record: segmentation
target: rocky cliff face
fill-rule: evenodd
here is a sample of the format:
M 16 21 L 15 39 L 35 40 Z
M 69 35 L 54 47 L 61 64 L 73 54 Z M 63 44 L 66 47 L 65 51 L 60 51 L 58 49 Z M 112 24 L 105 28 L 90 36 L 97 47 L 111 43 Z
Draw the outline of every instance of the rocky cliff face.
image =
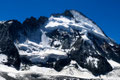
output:
M 68 65 L 70 68 L 71 64 L 79 73 L 80 68 L 86 69 L 87 70 L 95 76 L 104 75 L 108 73 L 113 70 L 113 64 L 109 62 L 111 60 L 115 62 L 120 63 L 120 46 L 104 34 L 104 32 L 91 20 L 79 12 L 74 10 L 66 10 L 64 13 L 60 14 L 53 14 L 50 18 L 44 17 L 40 17 L 39 19 L 33 18 L 35 17 L 28 18 L 22 23 L 16 20 L 11 20 L 3 22 L 0 23 L 0 54 L 3 56 L 0 56 L 1 58 L 0 63 L 14 68 L 20 71 L 23 70 L 23 71 L 30 70 L 32 66 L 37 66 L 38 68 L 42 68 L 53 69 L 57 72 L 61 73 Z M 75 74 L 73 68 L 73 73 Z M 78 74 L 78 76 L 80 75 L 82 74 Z

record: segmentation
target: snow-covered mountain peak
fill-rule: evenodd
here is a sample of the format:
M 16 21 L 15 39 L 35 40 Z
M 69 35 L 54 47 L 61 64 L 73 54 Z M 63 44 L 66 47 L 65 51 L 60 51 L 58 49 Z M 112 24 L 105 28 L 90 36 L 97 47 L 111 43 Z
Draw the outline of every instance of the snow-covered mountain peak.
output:
M 56 75 L 67 76 L 83 78 L 95 78 L 101 76 L 101 75 L 105 75 L 116 68 L 117 67 L 113 64 L 115 63 L 119 64 L 120 62 L 120 46 L 105 35 L 99 27 L 91 20 L 86 17 L 81 13 L 77 11 L 73 10 L 66 10 L 64 13 L 60 14 L 54 14 L 52 15 L 48 18 L 43 16 L 38 19 L 34 18 L 35 17 L 28 18 L 22 23 L 16 20 L 11 20 L 3 22 L 0 22 L 0 72 L 4 72 L 7 76 L 11 76 L 13 79 L 13 75 L 15 79 L 18 74 L 18 76 L 23 75 L 23 79 L 24 78 L 28 75 L 35 76 L 35 77 L 43 75 L 44 76 L 52 76 L 54 75 L 56 78 Z M 4 65 L 8 69 L 11 67 L 17 69 L 15 72 L 12 72 L 12 69 L 7 71 L 3 70 L 2 70 Z M 88 76 L 86 77 L 86 75 L 90 75 Z M 13 74 L 8 74 L 11 73 Z
M 77 11 L 73 10 L 69 11 L 71 12 L 75 20 L 81 23 L 82 24 L 83 22 L 84 26 L 84 27 L 89 28 L 93 31 L 99 34 L 104 35 L 104 34 L 100 28 L 92 21 L 85 16 L 81 13 Z
M 92 21 L 79 12 L 74 10 L 69 10 L 65 11 L 63 14 L 59 14 L 53 15 L 49 18 L 47 23 L 45 27 L 46 28 L 49 30 L 54 30 L 60 28 L 60 29 L 64 29 L 69 31 L 70 29 L 70 28 L 78 30 L 81 30 L 79 31 L 84 30 L 82 29 L 89 31 L 87 32 L 91 32 L 96 33 L 100 35 L 105 36 L 101 29 Z M 72 14 L 71 15 L 71 16 L 68 15 Z

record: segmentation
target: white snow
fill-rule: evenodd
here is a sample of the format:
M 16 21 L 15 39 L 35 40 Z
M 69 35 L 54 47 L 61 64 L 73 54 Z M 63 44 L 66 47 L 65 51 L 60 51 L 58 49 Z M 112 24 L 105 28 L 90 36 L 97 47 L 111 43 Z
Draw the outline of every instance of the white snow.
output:
M 111 65 L 113 68 L 120 67 L 120 64 L 112 60 L 107 60 Z
M 82 70 L 81 68 L 81 71 L 80 71 L 75 68 L 74 67 L 72 64 L 71 66 L 67 66 L 60 72 L 58 72 L 51 68 L 47 68 L 43 67 L 32 66 L 30 69 L 30 71 L 36 73 L 37 70 L 37 73 L 47 76 L 66 76 L 77 77 L 89 79 L 92 78 L 98 78 L 94 76 L 93 77 L 92 72 L 91 74 L 88 70 L 84 69 Z M 83 72 L 83 70 L 84 70 L 84 71 Z M 43 72 L 44 72 L 44 73 L 43 74 Z M 52 74 L 51 75 L 51 73 L 52 73 Z M 86 75 L 87 75 L 87 76 L 86 77 Z
M 23 44 L 19 44 L 19 46 L 18 44 L 19 50 L 20 55 L 27 55 L 30 59 L 32 62 L 46 62 L 49 58 L 53 58 L 58 59 L 56 60 L 62 59 L 67 57 L 67 55 L 64 51 L 55 49 L 56 48 L 52 48 L 47 45 L 46 46 L 42 44 L 44 44 L 44 39 L 40 44 L 34 43 L 36 42 L 32 42 L 28 40 L 24 43 Z M 57 45 L 57 42 L 56 43 Z
M 81 22 L 83 24 L 88 26 L 83 26 L 89 28 L 93 31 L 103 36 L 104 36 L 104 34 L 98 26 L 89 19 L 84 16 L 80 13 L 74 10 L 72 10 L 70 11 L 76 20 Z
M 59 18 L 51 16 L 49 19 L 49 23 L 44 27 L 46 28 L 50 28 L 53 29 L 57 27 L 64 27 L 62 28 L 66 27 L 64 28 L 69 28 L 68 24 L 72 23 L 76 23 L 72 20 L 70 20 L 62 16 L 59 17 Z M 51 27 L 52 27 L 53 28 L 51 28 Z
M 92 64 L 91 65 L 96 67 L 97 69 L 98 65 L 98 61 L 100 61 L 96 58 L 90 56 L 86 59 L 88 64 Z
M 49 42 L 50 40 L 46 35 L 44 31 L 42 31 L 41 42 L 44 48 L 45 47 L 49 47 Z
M 12 24 L 13 22 L 14 21 L 9 21 L 8 24 Z
M 89 40 L 87 36 L 85 35 L 80 36 L 85 40 Z
M 54 43 L 52 44 L 56 45 L 60 45 L 62 43 L 59 41 L 54 41 Z
M 18 74 L 20 77 L 21 75 L 24 76 L 26 74 L 33 74 L 33 73 L 42 75 L 47 77 L 48 76 L 66 76 L 77 77 L 89 79 L 91 78 L 95 78 L 95 79 L 98 77 L 93 76 L 92 73 L 87 70 L 80 67 L 78 68 L 80 69 L 76 69 L 73 64 L 75 64 L 77 63 L 73 61 L 72 60 L 71 65 L 67 66 L 60 72 L 58 72 L 52 68 L 41 67 L 35 66 L 31 66 L 29 70 L 22 71 L 18 71 L 11 67 L 10 67 L 3 65 L 0 64 L 0 72 L 7 72 L 9 76 L 14 77 L 12 78 L 16 78 Z
M 49 49 L 45 49 L 47 50 L 44 50 L 38 53 L 31 54 L 31 59 L 29 59 L 33 62 L 44 62 L 45 63 L 49 58 L 53 58 L 58 59 L 56 60 L 62 59 L 67 57 L 67 54 L 66 53 L 59 50 Z M 33 57 L 32 58 L 32 56 L 33 56 Z
M 97 80 L 101 79 L 108 80 L 108 79 L 113 80 L 119 80 L 119 75 L 120 77 L 119 72 L 120 74 L 120 68 L 116 68 L 111 72 L 105 75 L 96 76 L 92 75 L 92 73 L 88 71 L 88 70 L 81 67 L 74 61 L 71 61 L 70 65 L 69 66 L 65 66 L 63 70 L 60 72 L 58 72 L 52 68 L 41 67 L 35 66 L 31 66 L 29 70 L 22 71 L 18 71 L 14 69 L 16 68 L 9 67 L 5 65 L 0 64 L 0 72 L 7 72 L 9 76 L 16 78 L 18 75 L 24 77 L 25 74 L 33 74 L 33 73 L 42 75 L 42 77 L 58 76 L 66 76 L 77 77 L 82 78 L 89 79 L 93 78 L 91 79 L 99 79 Z M 74 64 L 77 64 L 78 65 L 78 69 L 75 68 Z M 90 58 L 89 60 L 94 60 Z M 1 80 L 2 80 L 1 76 L 0 79 Z M 113 64 L 116 65 L 116 63 Z M 3 80 L 5 80 L 4 77 Z M 118 64 L 117 65 L 120 67 Z
M 16 74 L 9 72 L 8 75 L 9 76 L 13 78 L 16 78 L 17 77 Z
M 7 21 L 0 21 L 0 24 L 3 24 Z
M 114 46 L 114 45 L 110 40 L 109 45 Z
M 4 71 L 9 73 L 10 76 L 15 77 L 16 77 L 17 74 L 25 76 L 23 75 L 27 74 L 32 73 L 40 74 L 46 77 L 51 76 L 66 76 L 77 77 L 89 79 L 91 78 L 96 79 L 116 79 L 114 78 L 115 76 L 117 80 L 118 78 L 119 80 L 119 73 L 120 69 L 116 70 L 116 69 L 109 73 L 110 74 L 103 75 L 96 77 L 90 72 L 86 69 L 82 68 L 79 66 L 79 69 L 76 69 L 73 64 L 78 64 L 74 61 L 71 61 L 71 64 L 69 66 L 65 66 L 63 70 L 60 72 L 55 71 L 53 68 L 48 68 L 35 66 L 31 66 L 29 70 L 25 71 L 20 71 L 14 70 L 14 69 L 9 67 L 5 67 L 5 66 L 1 68 L 1 65 L 0 67 L 0 71 Z M 19 44 L 19 47 L 22 47 L 23 46 L 27 48 L 27 50 L 29 49 L 33 51 L 30 53 L 29 53 L 26 51 L 20 50 L 20 55 L 24 55 L 31 56 L 30 60 L 34 62 L 45 62 L 49 59 L 47 58 L 55 58 L 57 59 L 66 58 L 67 56 L 66 52 L 63 51 L 59 49 L 60 50 L 58 50 L 54 48 L 49 47 L 45 48 L 42 46 L 42 43 L 38 44 L 34 42 L 27 40 L 25 43 L 21 44 Z M 88 64 L 89 63 L 91 62 L 93 66 L 98 67 L 98 62 L 99 60 L 97 58 L 89 57 L 87 59 Z M 120 65 L 117 63 L 111 60 L 109 60 L 109 62 L 112 66 L 113 68 L 115 65 L 115 69 L 116 68 L 120 67 Z M 57 41 L 53 44 L 61 44 L 59 43 L 61 42 Z M 86 39 L 85 37 L 82 38 Z M 32 49 L 34 48 L 35 50 Z
M 5 55 L 4 54 L 0 54 L 0 63 L 3 63 L 8 61 L 8 57 Z
M 25 39 L 27 40 L 23 43 L 15 43 L 19 50 L 20 55 L 24 55 L 29 57 L 29 59 L 33 62 L 45 62 L 50 58 L 55 58 L 57 60 L 62 59 L 67 57 L 67 56 L 66 52 L 65 52 L 60 49 L 55 48 L 50 46 L 50 44 L 49 44 L 51 40 L 50 38 L 46 36 L 46 32 L 45 31 L 41 31 L 42 33 L 41 37 L 41 41 L 38 43 L 37 43 L 33 41 L 28 40 L 30 39 Z M 60 41 L 56 41 L 55 40 L 54 45 L 58 45 L 61 44 Z
M 90 40 L 87 36 L 87 30 L 84 30 L 84 29 L 80 32 L 78 33 L 82 34 L 81 37 L 85 40 L 89 40 L 90 42 Z
M 70 28 L 76 29 L 79 30 L 86 30 L 92 32 L 93 32 L 102 36 L 105 37 L 104 33 L 103 33 L 99 27 L 90 20 L 89 19 L 85 17 L 81 14 L 73 10 L 71 10 L 72 15 L 73 13 L 74 18 L 70 19 L 63 16 L 62 15 L 58 17 L 52 16 L 49 18 L 48 22 L 45 27 L 47 30 L 54 30 L 58 28 L 63 29 L 70 30 Z M 78 21 L 80 22 L 75 22 Z
M 7 80 L 1 76 L 0 75 L 0 80 Z

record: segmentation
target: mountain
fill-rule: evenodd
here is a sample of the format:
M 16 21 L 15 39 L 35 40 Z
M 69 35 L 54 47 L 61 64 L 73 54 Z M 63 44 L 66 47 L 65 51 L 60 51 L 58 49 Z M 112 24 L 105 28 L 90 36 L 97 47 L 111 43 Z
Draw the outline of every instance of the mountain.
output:
M 34 80 L 45 79 L 81 79 L 79 80 L 86 79 L 106 79 L 111 78 L 109 79 L 119 78 L 120 62 L 120 45 L 115 42 L 106 35 L 97 24 L 90 19 L 85 16 L 81 13 L 75 10 L 67 10 L 63 13 L 59 14 L 52 14 L 49 18 L 42 16 L 38 19 L 37 19 L 33 17 L 28 18 L 22 23 L 16 20 L 2 21 L 0 23 L 0 75 L 0 79 L 6 80 L 13 80 L 30 79 Z

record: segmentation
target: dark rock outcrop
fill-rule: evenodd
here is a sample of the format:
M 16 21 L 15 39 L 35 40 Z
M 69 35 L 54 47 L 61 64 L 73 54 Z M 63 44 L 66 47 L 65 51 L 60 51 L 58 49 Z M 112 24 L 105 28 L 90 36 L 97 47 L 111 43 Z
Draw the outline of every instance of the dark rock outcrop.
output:
M 21 61 L 20 58 L 18 51 L 15 45 L 14 46 L 14 41 L 15 37 L 13 37 L 14 33 L 13 36 L 11 32 L 12 30 L 10 25 L 12 24 L 7 24 L 10 22 L 6 22 L 5 24 L 0 25 L 0 47 L 1 51 L 0 54 L 3 54 L 7 56 L 8 58 L 7 57 L 8 60 L 5 64 L 9 66 L 13 66 L 17 69 L 19 70 Z M 12 26 L 14 27 L 17 25 Z M 15 36 L 17 36 L 16 33 Z

